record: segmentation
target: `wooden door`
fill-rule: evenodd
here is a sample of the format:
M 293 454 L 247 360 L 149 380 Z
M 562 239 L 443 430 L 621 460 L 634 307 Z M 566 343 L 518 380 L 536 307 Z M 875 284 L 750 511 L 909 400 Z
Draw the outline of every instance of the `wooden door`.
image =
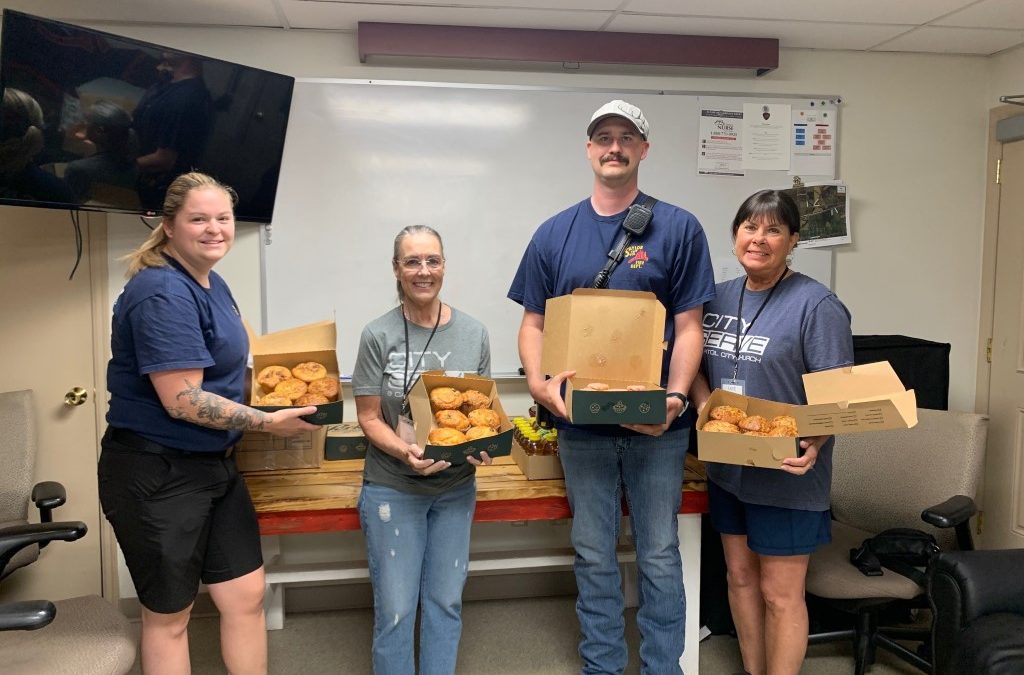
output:
M 101 519 L 97 492 L 98 424 L 105 406 L 105 392 L 96 390 L 102 374 L 104 348 L 97 350 L 97 335 L 107 333 L 104 325 L 94 323 L 94 314 L 109 323 L 106 298 L 97 298 L 93 289 L 105 289 L 105 217 L 97 214 L 82 214 L 82 259 L 72 280 L 67 279 L 76 261 L 75 235 L 68 211 L 0 206 L 0 369 L 0 390 L 33 389 L 39 445 L 35 473 L 35 481 L 52 480 L 62 483 L 67 490 L 68 502 L 54 512 L 54 520 L 81 520 L 90 528 L 82 541 L 50 543 L 36 562 L 18 571 L 0 583 L 0 600 L 29 599 L 58 599 L 101 592 Z M 65 394 L 76 386 L 86 390 L 87 398 L 80 406 L 65 405 Z M 36 521 L 39 516 L 32 505 L 29 520 Z M 93 245 L 101 249 L 90 256 Z
M 1024 268 L 1024 139 L 1001 144 L 1000 182 L 998 188 L 998 229 L 995 250 L 994 291 L 990 383 L 988 392 L 990 423 L 983 498 L 984 516 L 983 543 L 985 548 L 1024 548 L 1024 378 Z

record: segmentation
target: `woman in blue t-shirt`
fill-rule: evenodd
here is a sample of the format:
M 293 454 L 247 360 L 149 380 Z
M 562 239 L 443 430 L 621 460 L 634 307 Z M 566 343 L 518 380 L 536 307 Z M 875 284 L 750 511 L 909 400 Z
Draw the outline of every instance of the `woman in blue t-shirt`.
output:
M 192 172 L 175 178 L 166 192 L 161 223 L 141 247 L 128 256 L 128 282 L 114 305 L 107 379 L 110 401 L 98 470 L 100 501 L 123 553 L 142 607 L 142 672 L 189 672 L 189 655 L 186 628 L 200 581 L 206 584 L 221 617 L 221 652 L 231 673 L 266 674 L 267 646 L 263 608 L 264 579 L 257 516 L 230 452 L 244 430 L 262 430 L 282 437 L 317 428 L 299 418 L 315 412 L 315 407 L 290 408 L 268 413 L 243 405 L 248 341 L 238 310 L 225 281 L 212 270 L 234 243 L 234 192 L 207 175 Z
M 705 339 L 701 373 L 695 381 L 690 397 L 700 409 L 715 387 L 759 398 L 794 404 L 806 404 L 801 375 L 853 364 L 853 350 L 849 311 L 827 287 L 789 268 L 787 258 L 799 241 L 800 215 L 794 200 L 783 192 L 765 189 L 749 197 L 740 207 L 732 223 L 734 252 L 747 275 L 718 284 L 715 299 L 705 305 L 703 324 Z M 830 497 L 833 437 L 823 436 L 801 438 L 802 456 L 785 460 L 780 470 L 708 462 L 711 523 L 721 535 L 728 571 L 729 600 L 746 672 L 756 675 L 798 673 L 806 652 L 808 625 L 804 588 L 810 552 L 831 540 Z

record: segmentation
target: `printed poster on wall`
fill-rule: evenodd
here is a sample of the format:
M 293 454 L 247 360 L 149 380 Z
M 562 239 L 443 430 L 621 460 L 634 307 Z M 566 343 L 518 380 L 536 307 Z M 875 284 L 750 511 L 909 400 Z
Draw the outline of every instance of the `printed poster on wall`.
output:
M 805 176 L 809 175 L 835 178 L 835 150 L 837 143 L 835 120 L 836 114 L 835 110 L 804 108 L 792 109 L 791 156 L 790 174 Z
M 699 175 L 743 176 L 744 172 L 742 167 L 743 153 L 742 141 L 743 111 L 738 108 L 729 109 L 721 108 L 706 108 L 701 105 L 697 167 Z
M 790 155 L 789 132 L 791 121 L 791 108 L 790 104 L 745 103 L 743 107 L 743 168 L 749 170 L 788 170 L 790 166 Z

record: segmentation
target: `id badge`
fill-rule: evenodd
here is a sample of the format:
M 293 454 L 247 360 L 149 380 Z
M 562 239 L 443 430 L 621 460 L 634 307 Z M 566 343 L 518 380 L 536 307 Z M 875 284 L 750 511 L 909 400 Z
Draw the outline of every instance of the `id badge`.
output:
M 721 389 L 744 396 L 745 380 L 743 380 L 732 378 L 723 378 L 721 382 Z
M 396 433 L 402 441 L 411 445 L 416 443 L 416 438 L 413 420 L 407 415 L 404 414 L 399 416 Z

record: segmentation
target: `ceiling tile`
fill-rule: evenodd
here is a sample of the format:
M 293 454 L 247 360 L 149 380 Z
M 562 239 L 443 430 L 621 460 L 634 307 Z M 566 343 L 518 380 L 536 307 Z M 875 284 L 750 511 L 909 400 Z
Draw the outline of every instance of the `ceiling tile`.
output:
M 1005 28 L 1024 29 L 1024 3 L 1020 0 L 984 0 L 984 1 L 949 15 L 938 21 L 933 25 L 985 28 Z
M 312 2 L 300 0 L 282 0 L 282 6 L 291 27 L 350 30 L 355 30 L 358 21 L 435 24 L 443 25 L 594 30 L 599 29 L 610 16 L 610 12 L 590 11 L 547 11 L 539 9 L 459 8 L 450 7 L 377 4 L 363 4 L 328 2 Z
M 1024 31 L 941 27 L 924 26 L 913 30 L 890 41 L 877 45 L 873 51 L 902 51 L 988 55 L 1024 43 Z
M 562 11 L 591 10 L 611 11 L 616 9 L 622 4 L 622 0 L 373 0 L 358 2 L 351 0 L 285 0 L 282 4 L 292 4 L 381 5 L 450 7 L 463 8 L 484 8 L 551 9 Z
M 782 21 L 770 21 L 735 19 L 664 17 L 657 17 L 645 15 L 620 14 L 613 20 L 608 29 L 612 31 L 666 33 L 739 37 L 759 37 L 780 39 L 780 47 L 863 50 L 908 30 L 911 26 L 892 26 Z
M 106 21 L 160 24 L 184 24 L 195 25 L 212 24 L 250 26 L 281 26 L 280 19 L 274 9 L 272 0 L 146 0 L 2 0 L 0 6 L 39 16 L 70 22 L 102 22 Z
M 630 0 L 622 10 L 629 12 L 753 19 L 832 21 L 836 22 L 919 25 L 971 4 L 974 0 L 849 0 L 838 1 L 776 0 L 693 0 Z M 1007 2 L 1018 2 L 1021 0 L 1007 0 Z

